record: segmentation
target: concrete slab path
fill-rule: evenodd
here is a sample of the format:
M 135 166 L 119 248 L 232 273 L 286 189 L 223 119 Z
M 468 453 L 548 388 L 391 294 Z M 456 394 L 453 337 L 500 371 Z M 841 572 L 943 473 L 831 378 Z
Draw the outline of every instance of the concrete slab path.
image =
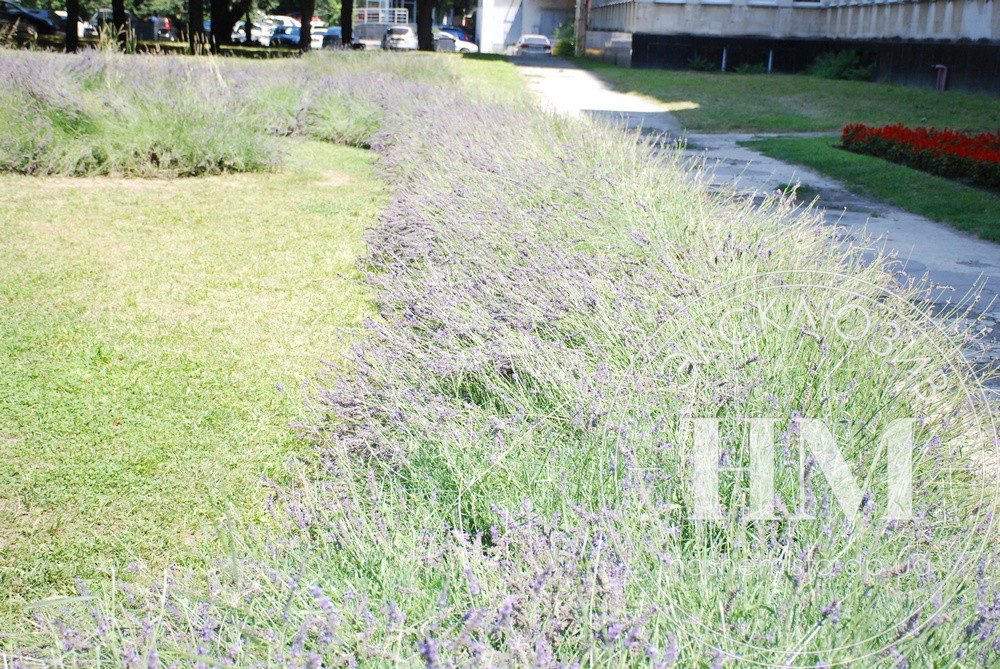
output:
M 804 183 L 820 192 L 819 204 L 828 221 L 844 226 L 848 241 L 872 237 L 878 239 L 887 252 L 894 252 L 903 263 L 903 272 L 918 279 L 926 274 L 934 284 L 949 286 L 954 290 L 938 292 L 940 301 L 959 298 L 978 288 L 982 291 L 980 311 L 984 326 L 993 329 L 987 340 L 989 358 L 1000 362 L 1000 253 L 1000 246 L 947 226 L 872 199 L 850 193 L 842 183 L 807 168 L 782 162 L 741 146 L 739 142 L 760 136 L 749 134 L 686 134 L 666 106 L 648 98 L 615 91 L 590 72 L 555 57 L 544 59 L 514 59 L 521 73 L 544 106 L 560 113 L 597 117 L 687 142 L 686 154 L 694 161 L 702 160 L 711 174 L 710 181 L 752 197 L 775 189 L 781 184 Z

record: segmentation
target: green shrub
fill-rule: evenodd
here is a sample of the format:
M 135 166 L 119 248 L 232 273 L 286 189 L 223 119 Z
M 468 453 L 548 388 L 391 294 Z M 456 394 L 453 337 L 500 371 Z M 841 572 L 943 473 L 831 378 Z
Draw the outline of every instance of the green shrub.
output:
M 556 41 L 554 51 L 554 55 L 565 57 L 570 57 L 575 55 L 576 51 L 576 37 L 574 28 L 572 23 L 567 22 L 560 25 L 555 32 L 555 37 Z
M 109 50 L 97 50 L 74 56 L 47 53 L 15 52 L 6 53 L 0 75 L 0 170 L 32 174 L 151 176 L 188 176 L 226 172 L 266 171 L 278 166 L 282 150 L 275 139 L 267 134 L 267 126 L 254 107 L 241 99 L 241 94 L 223 72 L 215 60 L 122 55 Z
M 817 58 L 809 70 L 809 74 L 823 78 L 832 79 L 870 81 L 874 78 L 874 66 L 871 64 L 865 65 L 857 51 L 848 50 L 836 52 L 825 52 Z
M 87 51 L 77 55 L 12 51 L 0 63 L 0 171 L 34 174 L 152 176 L 189 176 L 227 172 L 258 172 L 277 168 L 285 148 L 280 137 L 298 136 L 366 147 L 379 125 L 370 98 L 357 94 L 391 72 L 444 85 L 450 75 L 437 58 L 386 54 L 377 61 L 362 53 L 315 53 L 308 57 L 259 63 L 238 59 L 122 55 L 109 39 L 106 49 Z
M 715 71 L 720 69 L 720 65 L 712 60 L 699 56 L 695 56 L 688 59 L 687 65 L 689 69 L 697 71 Z
M 736 67 L 733 71 L 738 74 L 765 74 L 768 72 L 766 64 L 760 63 L 745 63 Z

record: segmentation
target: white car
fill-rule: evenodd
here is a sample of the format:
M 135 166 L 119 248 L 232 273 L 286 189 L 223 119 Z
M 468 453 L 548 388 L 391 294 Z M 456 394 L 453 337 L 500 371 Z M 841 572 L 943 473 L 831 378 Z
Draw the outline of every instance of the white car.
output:
M 264 46 L 269 46 L 270 37 L 274 29 L 274 25 L 261 25 L 255 22 L 251 26 L 251 41 L 257 42 Z M 243 21 L 239 21 L 234 27 L 231 37 L 233 42 L 241 44 L 245 42 L 245 25 Z
M 383 36 L 381 45 L 383 49 L 400 50 L 416 50 L 418 46 L 417 36 L 414 30 L 408 26 L 396 25 L 387 28 Z
M 466 53 L 479 53 L 479 47 L 474 43 L 462 39 L 452 33 L 442 32 L 435 35 L 435 50 L 440 51 Z
M 547 36 L 536 34 L 527 34 L 521 36 L 515 45 L 515 53 L 519 56 L 542 55 L 552 55 L 552 49 L 551 42 Z
M 301 23 L 292 17 L 277 15 L 261 16 L 252 22 L 251 29 L 251 40 L 259 42 L 263 46 L 270 46 L 271 38 L 277 28 L 286 26 L 295 27 L 300 27 Z M 232 36 L 233 41 L 242 44 L 245 40 L 244 21 L 239 21 L 234 28 Z
M 78 22 L 77 28 L 78 38 L 85 38 L 88 34 L 88 29 L 92 31 L 91 24 L 81 18 Z M 62 10 L 56 10 L 54 13 L 58 16 L 65 22 L 68 16 L 67 12 Z

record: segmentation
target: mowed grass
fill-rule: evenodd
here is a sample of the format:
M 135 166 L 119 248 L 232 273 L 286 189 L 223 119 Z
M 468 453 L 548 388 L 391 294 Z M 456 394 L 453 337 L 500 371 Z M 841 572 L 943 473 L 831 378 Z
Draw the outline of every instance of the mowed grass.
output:
M 988 240 L 1000 242 L 1000 196 L 989 192 L 903 166 L 875 157 L 856 154 L 838 148 L 832 138 L 767 138 L 742 144 L 769 156 L 792 163 L 807 166 L 841 181 L 853 192 L 869 196 L 937 221 L 944 222 Z
M 453 57 L 449 62 L 454 69 L 459 80 L 465 88 L 482 97 L 496 101 L 509 102 L 529 99 L 529 94 L 524 80 L 507 57 L 494 54 L 463 54 Z
M 354 263 L 363 246 L 360 232 L 379 208 L 382 195 L 371 175 L 367 152 L 329 144 L 303 143 L 293 149 L 284 172 L 172 180 L 42 178 L 18 176 L 0 177 L 0 361 L 0 445 L 0 629 L 11 630 L 28 600 L 73 592 L 73 578 L 96 578 L 136 560 L 158 566 L 213 550 L 212 535 L 227 508 L 265 523 L 263 474 L 282 475 L 287 458 L 310 451 L 289 426 L 306 413 L 302 384 L 321 368 L 320 359 L 335 360 L 370 309 Z
M 898 123 L 919 126 L 947 126 L 967 130 L 993 130 L 1000 126 L 1000 107 L 995 98 L 985 95 L 951 91 L 945 92 L 874 82 L 829 80 L 805 75 L 766 74 L 750 75 L 628 68 L 609 65 L 592 59 L 579 59 L 579 64 L 589 69 L 616 89 L 646 95 L 666 104 L 687 130 L 706 132 L 796 132 L 838 130 L 847 123 L 862 123 L 880 125 Z

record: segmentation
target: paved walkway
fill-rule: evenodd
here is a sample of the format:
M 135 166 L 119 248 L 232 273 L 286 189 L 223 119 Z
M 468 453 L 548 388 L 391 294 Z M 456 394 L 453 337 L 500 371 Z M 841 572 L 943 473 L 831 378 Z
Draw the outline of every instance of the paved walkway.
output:
M 919 278 L 926 273 L 934 284 L 949 286 L 955 290 L 943 292 L 941 300 L 960 297 L 982 285 L 983 324 L 993 329 L 988 342 L 991 359 L 1000 360 L 1000 268 L 1000 246 L 944 225 L 868 198 L 852 194 L 840 182 L 803 167 L 785 163 L 737 145 L 741 142 L 758 136 L 747 134 L 690 134 L 683 131 L 666 106 L 644 97 L 614 91 L 592 74 L 557 58 L 525 60 L 518 63 L 520 71 L 545 106 L 561 113 L 601 117 L 652 133 L 660 133 L 687 140 L 686 155 L 704 160 L 711 173 L 710 182 L 731 187 L 749 196 L 773 190 L 780 184 L 804 183 L 819 191 L 821 208 L 829 220 L 843 226 L 849 240 L 860 240 L 867 234 L 880 240 L 887 251 L 896 253 L 906 273 Z

